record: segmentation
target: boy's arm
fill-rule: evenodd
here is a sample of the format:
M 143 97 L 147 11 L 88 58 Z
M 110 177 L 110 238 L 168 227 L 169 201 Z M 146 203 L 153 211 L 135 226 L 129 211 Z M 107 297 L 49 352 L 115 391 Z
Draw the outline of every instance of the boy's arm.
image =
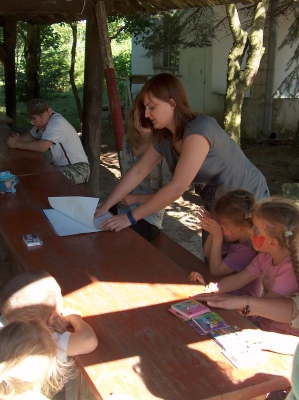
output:
M 89 324 L 86 323 L 80 316 L 75 314 L 69 315 L 64 317 L 71 325 L 74 331 L 70 336 L 67 349 L 67 356 L 73 356 L 81 354 L 86 354 L 92 352 L 96 348 L 98 344 L 98 340 L 95 333 Z
M 255 276 L 249 272 L 248 271 L 246 267 L 245 269 L 238 273 L 227 277 L 222 279 L 218 284 L 218 288 L 219 292 L 223 293 L 227 293 L 241 288 L 247 284 L 257 278 Z
M 25 133 L 20 135 L 21 134 L 16 134 L 18 138 L 19 141 L 34 141 L 39 140 L 34 137 L 28 132 Z
M 7 140 L 6 141 L 8 147 L 13 148 L 27 150 L 40 152 L 44 152 L 48 150 L 52 144 L 52 142 L 51 141 L 40 139 L 42 140 L 35 140 L 32 136 L 32 140 L 30 140 L 28 136 L 22 140 L 19 135 L 15 135 L 11 136 L 8 136 Z

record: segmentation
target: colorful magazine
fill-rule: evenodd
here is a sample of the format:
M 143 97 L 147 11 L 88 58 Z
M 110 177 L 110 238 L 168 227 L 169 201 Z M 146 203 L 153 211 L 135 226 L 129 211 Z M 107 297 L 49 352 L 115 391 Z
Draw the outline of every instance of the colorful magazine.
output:
M 213 311 L 210 311 L 210 312 L 200 315 L 194 318 L 192 318 L 192 321 L 206 334 L 214 330 L 223 329 L 221 328 L 229 327 L 229 324 L 224 321 L 222 317 Z
M 170 307 L 178 313 L 189 319 L 189 320 L 195 317 L 208 312 L 211 310 L 208 307 L 201 303 L 195 300 L 192 299 L 188 299 L 174 304 Z
M 186 317 L 173 309 L 174 308 L 169 308 L 168 311 L 174 315 L 183 322 L 189 321 L 191 320 L 187 317 Z

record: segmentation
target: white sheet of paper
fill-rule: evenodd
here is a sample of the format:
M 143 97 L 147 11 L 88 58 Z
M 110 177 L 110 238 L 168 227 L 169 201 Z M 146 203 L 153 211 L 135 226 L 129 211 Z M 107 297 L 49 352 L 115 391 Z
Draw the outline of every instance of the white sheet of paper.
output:
M 50 209 L 44 209 L 43 212 L 53 229 L 59 236 L 63 236 L 102 231 L 103 229 L 98 227 L 113 214 L 107 212 L 102 216 L 94 219 L 94 214 L 99 200 L 98 198 L 77 196 L 66 196 L 64 197 L 50 197 L 48 198 L 50 205 L 54 208 Z

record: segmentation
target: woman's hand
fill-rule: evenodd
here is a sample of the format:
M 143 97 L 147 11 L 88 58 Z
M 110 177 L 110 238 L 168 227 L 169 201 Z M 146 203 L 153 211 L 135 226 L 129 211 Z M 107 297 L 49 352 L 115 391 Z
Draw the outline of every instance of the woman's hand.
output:
M 102 205 L 98 207 L 97 207 L 95 211 L 94 218 L 94 219 L 99 217 L 103 215 L 107 212 L 107 209 L 103 207 L 105 206 Z
M 112 217 L 106 220 L 102 223 L 101 228 L 102 228 L 107 231 L 113 231 L 118 232 L 125 228 L 130 226 L 132 224 L 131 223 L 128 218 L 127 214 L 121 214 Z
M 203 277 L 200 273 L 193 271 L 189 274 L 189 279 L 194 282 L 199 281 L 200 284 L 205 285 L 205 281 Z
M 227 294 L 215 293 L 202 293 L 191 297 L 194 299 L 207 302 L 208 305 L 212 307 L 225 309 L 232 310 L 240 310 L 244 308 L 246 306 L 247 302 L 246 298 L 243 296 L 236 296 Z

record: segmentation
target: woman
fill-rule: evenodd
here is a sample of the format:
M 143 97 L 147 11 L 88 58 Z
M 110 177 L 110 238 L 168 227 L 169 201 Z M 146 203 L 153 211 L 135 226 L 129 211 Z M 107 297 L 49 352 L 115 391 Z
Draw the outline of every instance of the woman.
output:
M 133 224 L 137 221 L 162 209 L 182 195 L 192 182 L 202 186 L 215 186 L 222 195 L 234 189 L 245 189 L 251 192 L 257 199 L 267 196 L 269 192 L 265 178 L 257 168 L 249 161 L 236 143 L 223 131 L 214 118 L 192 112 L 184 87 L 176 76 L 167 73 L 155 75 L 147 81 L 138 96 L 138 107 L 141 125 L 150 128 L 153 133 L 153 140 L 142 158 L 122 179 L 101 207 L 97 209 L 95 216 L 97 217 L 103 214 L 135 188 L 164 157 L 173 175 L 171 182 L 159 190 L 155 195 L 135 209 L 125 215 L 115 216 L 105 221 L 102 226 L 104 229 L 117 232 Z

